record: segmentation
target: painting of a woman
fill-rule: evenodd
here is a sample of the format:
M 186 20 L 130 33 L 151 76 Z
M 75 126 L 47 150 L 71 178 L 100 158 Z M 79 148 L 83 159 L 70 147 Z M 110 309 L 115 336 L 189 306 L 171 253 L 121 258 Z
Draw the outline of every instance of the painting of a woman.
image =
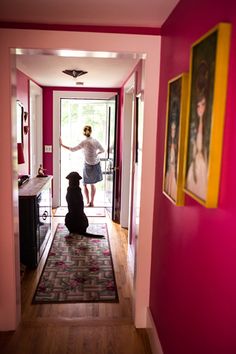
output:
M 177 169 L 178 151 L 179 129 L 180 109 L 181 87 L 181 77 L 170 84 L 169 89 L 169 99 L 168 118 L 167 133 L 166 156 L 165 175 L 164 180 L 164 189 L 165 193 L 172 198 L 175 202 L 177 198 Z
M 176 131 L 177 127 L 176 125 L 176 121 L 173 120 L 171 123 L 171 140 L 169 150 L 168 163 L 165 180 L 165 190 L 172 199 L 176 200 L 177 194 L 177 185 L 176 174 L 177 160 L 176 162 L 177 154 Z
M 189 135 L 188 139 L 186 172 L 185 189 L 193 195 L 203 201 L 207 200 L 208 180 L 209 156 L 212 116 L 212 111 L 215 71 L 215 58 L 217 39 L 217 33 L 213 32 L 206 40 L 201 42 L 193 48 L 192 63 L 191 94 L 190 99 Z
M 192 123 L 191 129 L 192 159 L 187 174 L 187 178 L 186 185 L 188 189 L 195 194 L 200 198 L 206 200 L 207 184 L 208 155 L 207 147 L 204 140 L 205 126 L 205 117 L 208 100 L 208 75 L 209 75 L 207 63 L 202 61 L 199 66 L 198 71 L 198 75 L 196 83 L 196 94 L 195 109 L 196 115 L 194 120 Z

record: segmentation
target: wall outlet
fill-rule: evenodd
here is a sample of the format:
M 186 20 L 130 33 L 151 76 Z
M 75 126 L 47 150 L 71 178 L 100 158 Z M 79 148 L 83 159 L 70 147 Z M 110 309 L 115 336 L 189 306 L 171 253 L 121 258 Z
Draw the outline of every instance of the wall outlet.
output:
M 52 145 L 44 145 L 44 152 L 47 153 L 52 153 Z

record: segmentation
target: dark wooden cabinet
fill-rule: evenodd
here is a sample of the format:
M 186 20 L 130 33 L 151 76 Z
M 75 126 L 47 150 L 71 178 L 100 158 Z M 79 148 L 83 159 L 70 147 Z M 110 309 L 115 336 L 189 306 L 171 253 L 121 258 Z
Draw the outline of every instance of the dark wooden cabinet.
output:
M 41 177 L 30 178 L 29 181 L 22 185 L 19 189 L 19 214 L 20 236 L 20 259 L 23 264 L 31 268 L 36 268 L 43 253 L 49 237 L 51 233 L 52 221 L 52 209 L 51 186 L 52 176 L 47 177 Z

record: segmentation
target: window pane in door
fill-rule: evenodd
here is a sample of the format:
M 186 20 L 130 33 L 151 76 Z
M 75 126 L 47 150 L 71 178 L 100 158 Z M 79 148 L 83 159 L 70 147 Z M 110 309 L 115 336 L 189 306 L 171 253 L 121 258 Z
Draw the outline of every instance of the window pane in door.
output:
M 104 100 L 69 99 L 61 99 L 61 136 L 64 144 L 70 146 L 75 146 L 84 138 L 83 131 L 83 127 L 86 125 L 91 125 L 93 130 L 92 136 L 98 140 L 106 150 L 106 143 L 107 139 L 106 132 L 106 101 Z M 72 171 L 78 171 L 82 177 L 83 165 L 83 151 L 71 152 L 63 148 L 61 150 L 61 206 L 66 205 L 65 195 L 68 184 L 68 180 L 66 178 L 67 174 Z M 104 206 L 104 181 L 103 181 L 96 184 L 97 192 L 95 198 L 95 206 Z M 101 157 L 105 157 L 102 153 Z

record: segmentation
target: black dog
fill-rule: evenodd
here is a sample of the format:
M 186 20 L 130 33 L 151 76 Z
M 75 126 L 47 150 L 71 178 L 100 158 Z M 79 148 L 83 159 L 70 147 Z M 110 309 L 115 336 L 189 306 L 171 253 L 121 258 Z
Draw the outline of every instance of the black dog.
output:
M 68 229 L 70 233 L 76 233 L 88 237 L 100 238 L 104 238 L 104 235 L 97 235 L 86 232 L 88 225 L 89 227 L 88 219 L 84 211 L 84 205 L 82 193 L 79 184 L 82 177 L 76 172 L 72 172 L 66 177 L 69 181 L 69 185 L 67 189 L 66 199 L 68 206 L 68 212 L 65 217 L 65 224 Z

